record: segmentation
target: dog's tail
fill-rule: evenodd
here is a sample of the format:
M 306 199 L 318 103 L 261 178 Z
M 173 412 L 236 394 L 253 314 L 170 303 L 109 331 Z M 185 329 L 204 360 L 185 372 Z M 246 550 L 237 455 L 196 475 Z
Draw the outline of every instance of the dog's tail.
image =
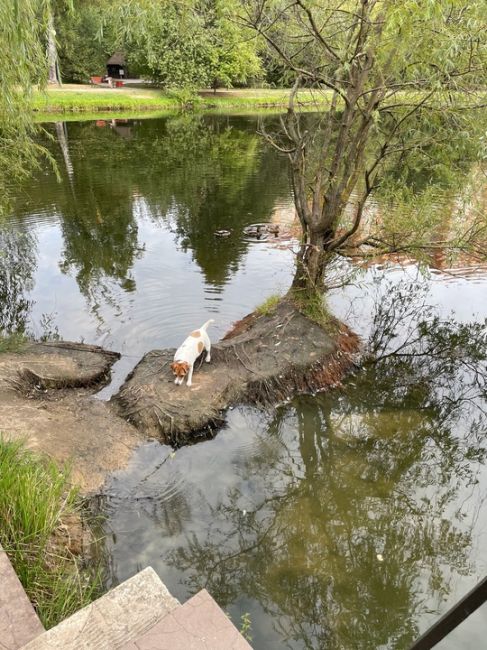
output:
M 208 321 L 203 324 L 200 328 L 200 330 L 202 330 L 206 331 L 209 325 L 215 322 L 214 319 L 209 319 Z

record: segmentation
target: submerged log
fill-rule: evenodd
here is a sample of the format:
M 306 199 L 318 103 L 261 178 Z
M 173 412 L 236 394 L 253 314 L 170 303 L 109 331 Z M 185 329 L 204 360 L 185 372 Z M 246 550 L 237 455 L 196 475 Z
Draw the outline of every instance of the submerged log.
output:
M 145 435 L 162 438 L 166 443 L 177 445 L 189 442 L 194 434 L 210 430 L 223 422 L 225 409 L 237 403 L 247 402 L 262 404 L 279 402 L 297 393 L 320 391 L 337 385 L 354 362 L 355 355 L 359 348 L 359 339 L 344 325 L 335 320 L 328 332 L 296 310 L 289 302 L 283 301 L 269 314 L 252 314 L 244 319 L 219 343 L 212 346 L 212 361 L 207 365 L 202 359 L 196 362 L 192 388 L 176 386 L 170 367 L 175 349 L 157 350 L 147 353 L 133 371 L 112 401 L 119 414 L 133 424 Z

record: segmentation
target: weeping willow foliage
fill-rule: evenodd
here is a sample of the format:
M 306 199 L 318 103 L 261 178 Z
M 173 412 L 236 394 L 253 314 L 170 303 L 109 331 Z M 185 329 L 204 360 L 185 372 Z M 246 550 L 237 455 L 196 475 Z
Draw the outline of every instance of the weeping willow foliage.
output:
M 45 156 L 45 150 L 35 143 L 36 128 L 33 122 L 30 108 L 33 86 L 43 86 L 47 78 L 47 65 L 45 49 L 45 39 L 48 17 L 49 5 L 48 0 L 0 0 L 0 217 L 8 208 L 9 188 L 28 174 L 32 167 L 39 164 L 40 157 Z

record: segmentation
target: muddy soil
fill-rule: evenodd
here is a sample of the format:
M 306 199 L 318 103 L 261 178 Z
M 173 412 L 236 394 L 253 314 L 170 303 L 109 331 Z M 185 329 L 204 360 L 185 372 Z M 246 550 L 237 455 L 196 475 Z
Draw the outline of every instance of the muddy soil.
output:
M 132 451 L 142 440 L 138 431 L 114 412 L 110 405 L 93 398 L 93 394 L 109 381 L 111 365 L 120 357 L 117 353 L 108 352 L 99 347 L 65 342 L 29 344 L 17 353 L 5 353 L 0 356 L 0 433 L 11 439 L 20 438 L 25 440 L 28 447 L 47 454 L 61 463 L 71 462 L 73 482 L 79 485 L 85 494 L 100 487 L 108 473 L 124 466 L 128 460 Z
M 108 403 L 97 399 L 92 395 L 110 380 L 110 368 L 120 355 L 95 346 L 65 342 L 27 344 L 20 352 L 0 354 L 0 431 L 7 437 L 24 439 L 28 447 L 47 454 L 59 462 L 71 462 L 73 480 L 85 494 L 96 491 L 110 472 L 125 466 L 134 448 L 150 436 L 176 446 L 194 441 L 201 436 L 210 436 L 224 420 L 226 408 L 237 403 L 272 404 L 297 393 L 321 390 L 338 385 L 349 368 L 354 365 L 359 344 L 358 338 L 341 323 L 330 323 L 329 333 L 300 313 L 288 302 L 281 302 L 271 313 L 264 315 L 253 314 L 239 322 L 224 340 L 213 346 L 211 363 L 197 362 L 191 388 L 175 385 L 170 367 L 174 354 L 172 349 L 150 351 L 140 361 L 117 394 Z
M 336 386 L 354 363 L 359 346 L 358 338 L 343 325 L 337 322 L 331 323 L 329 333 L 297 311 L 290 303 L 283 301 L 270 314 L 262 315 L 254 314 L 241 321 L 223 341 L 212 347 L 212 361 L 208 364 L 201 359 L 196 363 L 192 387 L 175 385 L 170 367 L 174 354 L 172 349 L 152 351 L 144 356 L 112 401 L 120 416 L 136 426 L 146 436 L 157 437 L 175 446 L 189 442 L 197 435 L 208 434 L 223 421 L 225 411 L 230 405 L 241 402 L 260 403 L 275 403 L 299 392 L 317 391 Z

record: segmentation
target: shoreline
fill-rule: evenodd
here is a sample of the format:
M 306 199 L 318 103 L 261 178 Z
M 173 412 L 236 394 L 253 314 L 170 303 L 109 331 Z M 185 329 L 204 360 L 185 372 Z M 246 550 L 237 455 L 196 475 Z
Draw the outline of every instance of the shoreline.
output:
M 43 90 L 35 90 L 32 97 L 31 105 L 33 122 L 72 121 L 121 118 L 152 118 L 182 113 L 207 114 L 255 115 L 283 114 L 287 108 L 290 89 L 276 88 L 218 89 L 216 93 L 206 88 L 192 93 L 185 90 L 164 90 L 146 85 L 127 85 L 117 89 L 86 84 L 65 84 L 61 87 L 51 86 Z M 301 112 L 319 112 L 327 109 L 331 98 L 330 91 L 304 89 L 298 92 L 297 102 Z M 411 97 L 420 91 L 400 92 L 402 98 Z
M 43 91 L 35 91 L 32 102 L 32 110 L 35 116 L 41 116 L 73 114 L 77 115 L 124 112 L 137 113 L 179 111 L 229 112 L 240 111 L 276 111 L 280 112 L 286 108 L 288 100 L 288 89 L 261 89 L 219 90 L 214 94 L 208 91 L 199 91 L 192 97 L 176 92 L 144 87 L 140 88 L 126 86 L 118 89 L 103 88 L 86 85 L 69 84 L 60 88 L 48 88 Z M 324 104 L 324 96 L 304 89 L 301 93 L 301 104 L 305 110 L 316 110 Z

